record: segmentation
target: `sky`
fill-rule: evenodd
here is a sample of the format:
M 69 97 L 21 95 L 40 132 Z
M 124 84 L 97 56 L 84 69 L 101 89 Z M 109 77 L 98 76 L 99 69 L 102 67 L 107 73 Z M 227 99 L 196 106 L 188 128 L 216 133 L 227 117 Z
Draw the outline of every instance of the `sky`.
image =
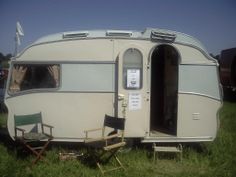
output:
M 224 49 L 236 47 L 236 0 L 0 0 L 0 52 L 5 55 L 9 53 L 14 53 L 15 47 L 15 40 L 16 22 L 19 21 L 24 31 L 24 36 L 21 41 L 20 51 L 42 36 L 60 32 L 82 30 L 107 29 L 134 30 L 143 31 L 147 27 L 167 29 L 181 32 L 192 36 L 201 41 L 208 51 L 214 55 L 218 55 Z

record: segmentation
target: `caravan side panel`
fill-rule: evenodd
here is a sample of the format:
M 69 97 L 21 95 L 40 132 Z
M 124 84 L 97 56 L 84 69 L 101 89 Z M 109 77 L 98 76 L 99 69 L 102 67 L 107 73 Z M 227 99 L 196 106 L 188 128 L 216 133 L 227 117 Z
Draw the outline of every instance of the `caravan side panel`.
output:
M 87 40 L 79 40 L 63 41 L 46 43 L 29 47 L 21 56 L 18 60 L 25 61 L 46 61 L 50 60 L 63 61 L 78 61 L 82 60 L 83 61 L 111 61 L 113 57 L 113 40 L 101 39 L 89 39 L 91 40 L 85 39 Z
M 217 116 L 217 112 L 221 105 L 221 97 L 217 74 L 217 66 L 212 64 L 207 65 L 191 64 L 186 64 L 184 65 L 180 65 L 179 76 L 179 97 L 178 120 L 178 131 L 177 135 L 181 137 L 207 137 L 212 139 L 216 137 L 218 123 Z
M 184 94 L 179 94 L 179 100 L 178 125 L 178 129 L 177 136 L 180 137 L 186 137 L 203 138 L 207 138 L 211 139 L 215 138 L 217 131 L 217 124 L 218 122 L 216 114 L 217 113 L 220 106 L 221 105 L 219 101 L 213 99 L 209 99 L 208 97 L 198 95 Z
M 55 140 L 74 141 L 81 141 L 85 137 L 84 130 L 89 129 L 95 128 L 99 125 L 102 125 L 105 114 L 113 115 L 113 105 L 114 93 L 48 93 L 33 93 L 20 96 L 9 98 L 6 101 L 9 109 L 8 122 L 8 128 L 9 132 L 12 137 L 14 136 L 14 114 L 19 115 L 30 114 L 40 112 L 42 112 L 43 120 L 45 123 L 54 126 L 53 133 Z M 29 129 L 33 127 L 25 127 Z

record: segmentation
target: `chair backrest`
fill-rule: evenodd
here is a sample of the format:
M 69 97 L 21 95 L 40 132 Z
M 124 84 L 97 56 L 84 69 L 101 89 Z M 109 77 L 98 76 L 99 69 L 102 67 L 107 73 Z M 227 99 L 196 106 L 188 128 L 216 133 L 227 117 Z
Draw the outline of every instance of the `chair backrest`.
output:
M 36 124 L 41 123 L 42 125 L 42 117 L 41 112 L 39 113 L 27 115 L 14 115 L 15 125 L 16 126 L 21 126 L 25 125 Z
M 124 130 L 125 126 L 125 120 L 124 118 L 120 118 L 114 117 L 107 115 L 105 115 L 104 123 L 104 127 L 105 126 L 116 129 L 123 130 Z

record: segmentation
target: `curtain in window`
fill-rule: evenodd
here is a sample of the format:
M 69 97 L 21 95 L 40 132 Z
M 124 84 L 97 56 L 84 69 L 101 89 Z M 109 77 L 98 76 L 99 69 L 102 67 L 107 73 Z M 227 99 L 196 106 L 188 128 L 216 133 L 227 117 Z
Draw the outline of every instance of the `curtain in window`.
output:
M 11 83 L 10 87 L 10 91 L 13 93 L 18 92 L 16 91 L 20 91 L 20 87 L 24 79 L 27 69 L 26 67 L 20 66 L 15 66 L 12 71 Z
M 59 85 L 59 65 L 50 65 L 52 66 L 48 66 L 48 70 L 50 74 L 53 78 L 56 84 L 55 88 L 56 87 L 60 86 Z

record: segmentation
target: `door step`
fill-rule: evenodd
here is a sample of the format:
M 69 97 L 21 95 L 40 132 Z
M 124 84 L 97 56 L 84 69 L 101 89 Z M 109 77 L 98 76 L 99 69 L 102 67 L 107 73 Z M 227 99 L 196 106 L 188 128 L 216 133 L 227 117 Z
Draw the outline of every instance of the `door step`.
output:
M 177 146 L 159 146 L 155 144 L 157 143 L 153 143 L 153 149 L 154 159 L 153 159 L 155 163 L 156 158 L 158 154 L 158 152 L 164 152 L 175 153 L 179 154 L 179 158 L 181 162 L 182 160 L 182 154 L 183 148 L 181 144 L 180 144 Z

